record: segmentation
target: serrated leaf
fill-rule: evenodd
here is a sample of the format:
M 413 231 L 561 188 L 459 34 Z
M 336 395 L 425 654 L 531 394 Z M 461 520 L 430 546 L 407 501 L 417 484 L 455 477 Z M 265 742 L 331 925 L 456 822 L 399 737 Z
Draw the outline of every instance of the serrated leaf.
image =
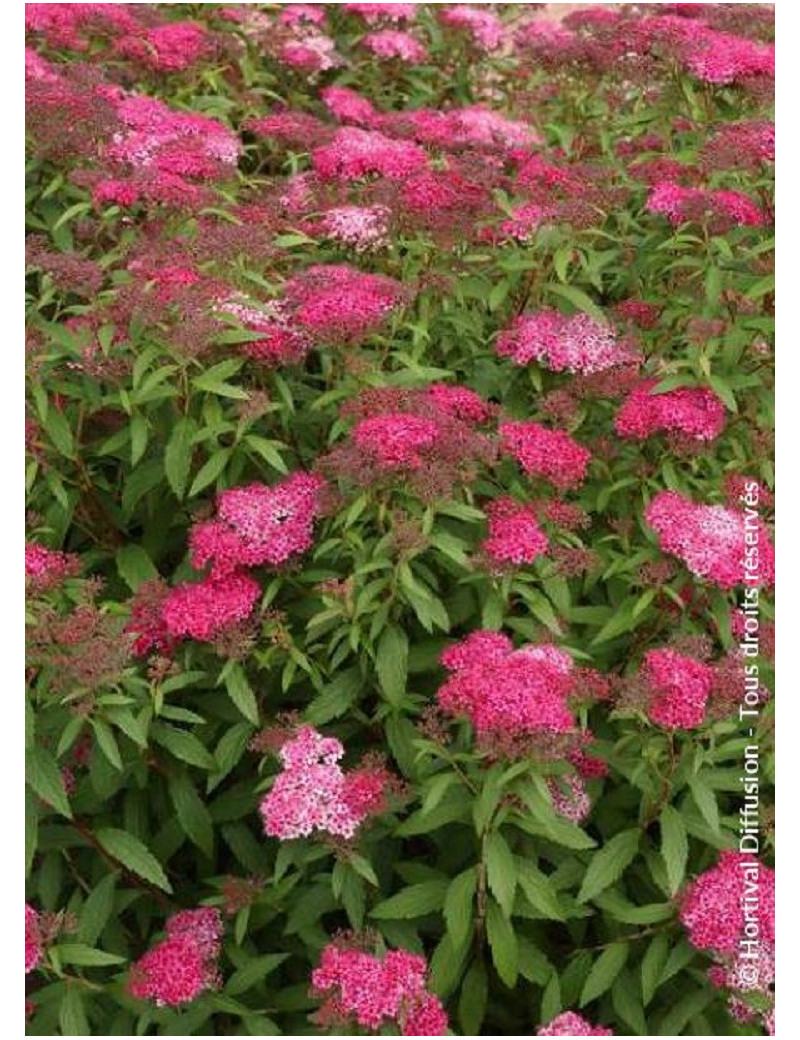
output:
M 131 590 L 135 592 L 143 582 L 158 578 L 158 572 L 144 548 L 131 542 L 117 550 L 115 558 L 118 572 Z
M 192 446 L 195 430 L 194 424 L 190 418 L 180 418 L 173 428 L 164 453 L 164 471 L 169 485 L 179 500 L 183 500 L 191 467 L 193 450 Z
M 494 831 L 487 836 L 485 847 L 488 886 L 506 916 L 510 917 L 512 912 L 517 882 L 517 873 L 515 859 L 506 841 L 498 831 Z
M 406 687 L 407 679 L 409 643 L 405 633 L 399 626 L 391 625 L 382 634 L 378 644 L 376 658 L 376 670 L 381 690 L 392 705 L 399 706 L 402 702 Z
M 187 763 L 212 772 L 216 767 L 215 760 L 198 738 L 191 732 L 163 722 L 153 723 L 151 731 L 153 739 L 167 749 L 177 758 Z
M 603 951 L 593 964 L 582 990 L 579 1005 L 583 1007 L 607 991 L 611 986 L 624 966 L 628 956 L 628 945 L 623 942 L 613 944 Z
M 53 756 L 45 749 L 38 744 L 26 751 L 26 781 L 32 790 L 45 802 L 62 815 L 72 819 L 72 813 L 60 770 Z
M 454 946 L 459 947 L 466 941 L 472 926 L 474 910 L 473 904 L 477 885 L 477 867 L 472 867 L 458 875 L 449 885 L 444 901 L 443 912 L 448 931 L 452 938 Z
M 511 988 L 515 986 L 519 971 L 519 953 L 516 935 L 510 922 L 500 907 L 494 900 L 490 899 L 487 907 L 486 922 L 487 935 L 495 968 L 500 978 L 507 987 Z
M 479 1036 L 486 1011 L 488 995 L 488 976 L 483 961 L 475 960 L 467 972 L 462 985 L 458 1008 L 458 1016 L 464 1036 Z
M 528 901 L 543 917 L 556 920 L 564 920 L 564 914 L 559 902 L 557 893 L 550 879 L 528 861 L 518 859 L 518 882 Z
M 413 919 L 442 909 L 448 886 L 447 880 L 435 880 L 410 886 L 378 904 L 371 912 L 371 916 L 380 919 Z
M 642 1000 L 645 1007 L 649 1004 L 661 981 L 662 973 L 667 961 L 669 953 L 669 939 L 663 934 L 655 937 L 651 942 L 643 957 L 641 968 L 642 990 Z
M 578 902 L 585 903 L 602 892 L 616 881 L 635 857 L 638 851 L 640 839 L 639 829 L 631 829 L 622 832 L 610 839 L 606 845 L 599 849 L 591 859 L 578 896 Z
M 106 875 L 89 894 L 80 912 L 77 936 L 81 943 L 92 946 L 96 943 L 113 913 L 117 878 L 117 874 L 113 872 Z
M 267 976 L 277 969 L 288 957 L 288 952 L 278 954 L 268 954 L 254 958 L 232 974 L 225 985 L 225 993 L 230 996 L 236 996 L 247 991 L 264 980 Z
M 90 1027 L 85 1011 L 82 992 L 78 987 L 78 982 L 67 981 L 65 985 L 65 992 L 59 1008 L 59 1018 L 60 1036 L 76 1036 L 91 1035 Z
M 686 828 L 679 812 L 672 805 L 668 805 L 663 808 L 660 818 L 661 839 L 661 853 L 665 863 L 671 896 L 676 894 L 684 879 L 689 850 Z
M 240 664 L 236 663 L 226 669 L 225 680 L 226 689 L 231 699 L 237 708 L 246 719 L 255 725 L 259 725 L 259 713 L 257 701 L 243 668 Z
M 103 828 L 95 833 L 95 838 L 110 856 L 131 872 L 171 894 L 172 889 L 168 879 L 160 863 L 140 840 L 127 832 L 116 828 Z
M 176 816 L 185 834 L 207 857 L 212 858 L 214 848 L 213 825 L 208 809 L 186 773 L 180 773 L 170 777 L 168 784 L 169 793 L 176 812 Z
M 96 949 L 84 943 L 58 944 L 54 949 L 62 963 L 88 967 L 98 967 L 124 963 L 127 958 Z
M 706 822 L 714 833 L 719 834 L 720 830 L 719 812 L 715 795 L 712 789 L 706 785 L 701 776 L 689 778 L 688 784 L 694 801 Z

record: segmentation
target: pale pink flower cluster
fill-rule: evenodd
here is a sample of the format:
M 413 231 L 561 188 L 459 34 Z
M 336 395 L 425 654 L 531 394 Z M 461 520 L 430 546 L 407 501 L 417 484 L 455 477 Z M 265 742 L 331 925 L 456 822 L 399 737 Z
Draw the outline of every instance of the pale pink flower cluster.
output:
M 427 60 L 428 55 L 424 46 L 410 34 L 399 30 L 385 29 L 370 33 L 362 38 L 361 44 L 378 57 L 386 59 L 398 59 L 410 64 L 419 64 Z
M 249 357 L 268 365 L 291 364 L 302 360 L 310 350 L 313 344 L 302 328 L 293 323 L 284 301 L 272 300 L 255 305 L 245 297 L 231 297 L 216 305 L 215 310 L 220 313 L 229 315 L 240 323 L 247 332 L 258 334 L 260 338 L 238 344 L 238 349 Z
M 530 734 L 561 734 L 573 731 L 575 723 L 567 702 L 574 689 L 572 658 L 553 645 L 528 645 L 516 650 L 508 637 L 500 633 L 488 631 L 476 631 L 461 642 L 447 649 L 441 656 L 441 662 L 452 674 L 437 692 L 438 704 L 449 715 L 467 717 L 472 723 L 478 737 L 517 737 Z
M 745 584 L 764 586 L 775 584 L 775 555 L 768 529 L 761 519 L 757 518 L 746 528 L 745 513 L 718 505 L 701 505 L 674 491 L 662 491 L 653 498 L 645 512 L 645 520 L 658 536 L 661 549 L 681 559 L 693 574 L 726 590 Z M 744 562 L 748 534 L 751 542 L 757 539 L 756 554 L 748 557 L 758 563 L 747 570 Z
M 573 773 L 557 777 L 549 777 L 546 782 L 555 810 L 558 814 L 572 823 L 579 824 L 587 818 L 591 810 L 591 802 L 583 780 L 579 775 Z
M 135 998 L 152 1001 L 158 1006 L 178 1007 L 194 1000 L 204 991 L 218 987 L 217 961 L 220 953 L 223 928 L 219 910 L 203 907 L 195 910 L 181 911 L 167 920 L 166 926 L 167 938 L 152 948 L 132 966 L 129 981 L 129 991 Z
M 379 958 L 359 948 L 334 941 L 323 949 L 319 965 L 312 974 L 312 985 L 317 996 L 326 1000 L 318 1016 L 321 1023 L 330 1026 L 352 1022 L 376 1034 L 383 1025 L 395 1024 L 404 1036 L 442 1036 L 447 1034 L 448 1025 L 447 1016 L 439 1000 L 426 990 L 428 969 L 424 958 L 404 950 L 391 950 Z
M 505 28 L 497 15 L 483 5 L 454 5 L 442 7 L 439 12 L 439 18 L 442 24 L 453 28 L 464 29 L 469 33 L 475 46 L 486 52 L 495 50 L 502 46 L 506 36 Z
M 326 236 L 352 249 L 357 253 L 364 253 L 385 247 L 389 244 L 388 231 L 391 212 L 388 207 L 382 205 L 362 206 L 351 205 L 332 208 L 325 213 L 321 220 L 321 228 Z
M 59 585 L 65 578 L 74 576 L 78 573 L 80 566 L 80 561 L 77 555 L 49 549 L 37 543 L 28 543 L 25 547 L 25 570 L 26 584 L 35 591 L 43 591 Z
M 536 511 L 532 506 L 520 503 L 509 497 L 501 497 L 491 502 L 486 509 L 488 524 L 488 535 L 481 545 L 481 550 L 494 565 L 516 565 L 529 564 L 548 551 L 548 539 L 539 526 Z
M 201 569 L 210 564 L 212 577 L 223 577 L 242 567 L 280 566 L 292 557 L 306 551 L 312 544 L 314 522 L 319 514 L 319 497 L 325 482 L 320 477 L 302 472 L 297 472 L 274 486 L 256 483 L 225 490 L 217 496 L 217 517 L 194 526 L 190 534 L 190 558 L 194 568 Z
M 537 1035 L 542 1036 L 563 1036 L 567 1037 L 588 1036 L 613 1036 L 614 1034 L 612 1030 L 595 1027 L 576 1012 L 567 1011 L 559 1015 L 546 1026 L 538 1030 Z
M 347 126 L 339 128 L 331 141 L 312 150 L 311 157 L 313 168 L 323 180 L 353 181 L 372 175 L 382 176 L 390 180 L 403 180 L 413 173 L 427 166 L 428 157 L 425 151 L 413 142 L 393 139 L 377 131 L 366 130 L 358 127 Z
M 545 310 L 519 315 L 497 340 L 496 349 L 500 356 L 509 357 L 520 366 L 536 360 L 554 371 L 590 374 L 641 360 L 630 346 L 619 341 L 615 328 L 609 323 L 600 321 L 584 313 L 567 316 L 555 310 Z
M 414 3 L 358 3 L 354 2 L 341 4 L 345 10 L 362 18 L 369 24 L 374 24 L 386 21 L 390 22 L 411 21 L 415 19 L 418 5 Z
M 388 774 L 381 768 L 368 767 L 348 772 L 343 771 L 339 763 L 344 754 L 344 747 L 337 739 L 323 736 L 311 726 L 303 726 L 281 748 L 279 754 L 283 767 L 272 788 L 261 802 L 260 809 L 266 835 L 286 840 L 307 837 L 316 831 L 352 840 L 361 823 L 384 808 Z
M 591 453 L 564 431 L 548 429 L 533 421 L 506 421 L 499 424 L 502 448 L 506 453 L 512 455 L 528 475 L 545 479 L 560 489 L 572 488 L 584 481 Z
M 279 54 L 279 60 L 284 64 L 298 71 L 310 74 L 327 70 L 343 64 L 343 58 L 337 53 L 335 41 L 331 38 L 319 32 L 310 31 L 297 39 L 286 42 L 281 48 Z
M 496 233 L 502 238 L 511 239 L 521 243 L 531 242 L 539 228 L 553 222 L 556 214 L 555 209 L 541 205 L 535 202 L 529 202 L 513 208 L 509 217 L 499 225 Z
M 326 11 L 324 5 L 299 3 L 284 6 L 280 13 L 279 20 L 284 25 L 296 26 L 306 23 L 312 25 L 320 25 L 324 23 L 326 16 Z
M 639 384 L 630 394 L 621 407 L 615 419 L 615 430 L 621 437 L 642 440 L 655 433 L 663 431 L 681 433 L 699 441 L 711 441 L 721 433 L 725 424 L 725 411 L 723 403 L 711 389 L 703 387 L 678 388 L 662 393 L 654 393 L 658 380 L 646 380 Z
M 648 696 L 647 715 L 652 722 L 670 730 L 695 728 L 703 724 L 708 700 L 714 681 L 714 669 L 708 665 L 669 648 L 649 650 L 645 655 L 641 674 Z

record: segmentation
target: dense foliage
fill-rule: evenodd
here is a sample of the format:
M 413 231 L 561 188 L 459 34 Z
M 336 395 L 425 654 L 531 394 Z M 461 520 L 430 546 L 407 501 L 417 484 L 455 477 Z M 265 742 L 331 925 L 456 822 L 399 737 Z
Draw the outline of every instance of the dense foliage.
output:
M 746 1035 L 773 1032 L 774 886 L 772 870 L 771 537 L 773 32 L 771 8 L 745 4 L 594 5 L 556 21 L 537 4 L 27 4 L 28 135 L 27 794 L 26 1014 L 32 1035 L 250 1035 L 371 1033 L 417 1035 Z M 760 840 L 738 850 L 742 807 Z

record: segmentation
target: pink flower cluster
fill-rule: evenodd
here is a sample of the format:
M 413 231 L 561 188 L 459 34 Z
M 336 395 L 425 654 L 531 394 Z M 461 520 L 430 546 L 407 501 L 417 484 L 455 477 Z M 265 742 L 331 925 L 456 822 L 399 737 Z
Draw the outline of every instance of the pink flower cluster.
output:
M 740 36 L 707 30 L 690 34 L 685 60 L 688 70 L 699 79 L 714 85 L 723 85 L 744 80 L 753 76 L 775 77 L 775 45 L 760 44 Z
M 681 433 L 699 441 L 711 441 L 722 432 L 725 422 L 725 410 L 722 402 L 710 388 L 679 388 L 662 393 L 652 393 L 658 380 L 646 380 L 634 388 L 621 407 L 615 419 L 615 430 L 621 437 L 642 440 L 655 433 L 662 431 Z
M 391 950 L 379 958 L 359 948 L 335 941 L 323 948 L 319 965 L 312 974 L 312 985 L 317 997 L 326 999 L 318 1017 L 325 1026 L 350 1022 L 377 1033 L 383 1025 L 394 1024 L 407 1036 L 445 1036 L 448 1028 L 447 1016 L 438 998 L 427 991 L 427 965 L 423 957 L 401 950 Z
M 435 420 L 411 414 L 387 413 L 366 418 L 352 429 L 352 439 L 358 448 L 371 454 L 387 469 L 405 468 L 418 469 L 424 464 L 423 449 L 432 449 L 437 439 L 439 430 Z
M 477 48 L 487 52 L 499 49 L 505 38 L 505 30 L 503 24 L 494 12 L 482 6 L 468 5 L 443 5 L 439 12 L 439 19 L 445 26 L 466 30 Z
M 565 734 L 574 730 L 574 718 L 566 702 L 574 690 L 573 662 L 569 655 L 552 645 L 528 645 L 516 650 L 508 637 L 498 632 L 476 631 L 442 653 L 441 662 L 452 674 L 437 692 L 437 700 L 443 711 L 453 716 L 465 716 L 471 721 L 479 738 L 511 738 L 540 734 Z
M 316 343 L 336 343 L 353 342 L 379 326 L 393 310 L 408 298 L 408 292 L 400 283 L 388 276 L 366 273 L 343 264 L 339 265 L 313 265 L 288 281 L 284 289 L 285 299 L 291 310 L 293 321 Z
M 343 58 L 336 52 L 334 40 L 327 35 L 314 31 L 309 31 L 297 39 L 287 41 L 280 49 L 278 57 L 283 64 L 298 71 L 311 74 L 331 69 L 343 64 Z
M 229 297 L 216 305 L 215 309 L 218 313 L 230 316 L 238 321 L 248 333 L 258 334 L 260 338 L 246 341 L 238 345 L 238 349 L 247 356 L 266 365 L 284 365 L 302 361 L 313 345 L 303 329 L 293 322 L 291 314 L 283 300 L 272 300 L 256 306 L 245 297 Z
M 223 927 L 219 911 L 214 908 L 204 908 L 182 911 L 169 918 L 166 923 L 167 938 L 143 955 L 131 968 L 129 986 L 130 994 L 139 999 L 152 1001 L 158 1006 L 178 1007 L 194 1000 L 204 991 L 218 986 L 217 961 L 220 953 Z
M 504 451 L 514 457 L 528 475 L 545 479 L 560 489 L 566 489 L 580 484 L 585 478 L 591 453 L 562 430 L 550 430 L 535 422 L 529 421 L 506 421 L 499 424 L 502 447 Z
M 648 211 L 666 216 L 673 227 L 691 221 L 703 222 L 710 221 L 716 230 L 727 230 L 735 226 L 759 226 L 766 223 L 765 215 L 757 204 L 745 194 L 730 190 L 716 190 L 686 187 L 670 181 L 662 181 L 654 186 L 647 201 L 646 207 Z
M 700 505 L 674 491 L 662 491 L 653 498 L 645 512 L 645 520 L 658 536 L 661 549 L 681 559 L 693 574 L 724 589 L 731 589 L 739 585 L 754 584 L 767 587 L 775 583 L 775 555 L 767 527 L 760 518 L 718 505 Z M 745 568 L 745 549 L 750 547 L 749 566 Z
M 487 506 L 488 535 L 481 545 L 481 550 L 493 565 L 514 565 L 529 564 L 548 551 L 548 539 L 539 526 L 536 509 L 532 506 L 520 503 L 509 497 L 504 496 L 493 501 Z
M 645 654 L 641 676 L 649 697 L 647 713 L 652 722 L 670 730 L 695 728 L 703 724 L 708 700 L 714 681 L 714 670 L 711 666 L 668 648 L 650 650 Z
M 328 181 L 354 181 L 373 175 L 395 180 L 402 180 L 427 166 L 428 160 L 426 152 L 413 142 L 394 139 L 376 131 L 347 126 L 339 128 L 330 142 L 312 150 L 311 159 L 313 167 L 321 179 Z
M 39 916 L 36 910 L 26 902 L 25 907 L 25 974 L 35 969 L 41 960 L 42 956 L 42 939 L 39 924 Z
M 25 547 L 25 576 L 28 587 L 37 592 L 53 588 L 62 583 L 65 578 L 74 576 L 78 573 L 80 566 L 80 559 L 74 554 L 49 549 L 37 543 L 28 543 Z
M 210 564 L 212 578 L 223 578 L 240 568 L 260 566 L 279 567 L 291 557 L 306 551 L 312 545 L 314 521 L 319 514 L 319 497 L 324 484 L 321 478 L 298 471 L 274 486 L 256 483 L 225 490 L 218 495 L 216 517 L 195 526 L 190 533 L 190 558 L 194 568 L 201 569 Z
M 408 33 L 399 30 L 385 29 L 370 33 L 362 38 L 361 44 L 378 57 L 386 59 L 397 59 L 410 64 L 419 64 L 425 61 L 428 57 L 426 49 L 421 43 Z
M 209 57 L 213 50 L 208 32 L 200 26 L 190 22 L 172 22 L 123 36 L 115 42 L 115 50 L 120 56 L 137 62 L 155 71 L 164 72 L 182 71 Z
M 283 767 L 272 788 L 261 802 L 260 809 L 266 834 L 284 840 L 306 837 L 317 831 L 352 840 L 361 824 L 370 816 L 380 812 L 385 808 L 385 797 L 389 777 L 384 769 L 370 766 L 348 772 L 343 771 L 339 764 L 345 749 L 337 739 L 323 736 L 311 726 L 303 726 L 280 749 L 279 754 Z
M 680 910 L 680 920 L 689 933 L 689 940 L 696 948 L 711 951 L 719 956 L 730 957 L 738 952 L 740 939 L 747 934 L 747 919 L 756 924 L 759 937 L 768 947 L 775 947 L 775 873 L 750 854 L 731 851 L 722 851 L 716 866 L 703 873 L 688 886 L 682 898 Z M 758 897 L 757 905 L 750 906 L 746 918 L 744 900 L 749 885 L 757 884 Z
M 595 1027 L 581 1016 L 574 1012 L 568 1011 L 559 1015 L 546 1026 L 537 1031 L 538 1036 L 564 1036 L 568 1037 L 583 1036 L 614 1036 L 614 1031 Z
M 244 621 L 250 616 L 261 593 L 260 585 L 250 576 L 240 573 L 230 573 L 218 578 L 210 577 L 198 582 L 182 584 L 170 592 L 161 609 L 161 620 L 165 631 L 164 636 L 167 640 L 189 638 L 208 643 L 227 628 Z
M 503 357 L 510 357 L 517 365 L 524 365 L 534 361 L 541 362 L 554 371 L 579 372 L 589 374 L 637 361 L 639 357 L 629 345 L 619 342 L 616 331 L 611 324 L 601 322 L 586 314 L 566 316 L 555 310 L 544 310 L 521 315 L 499 335 L 496 346 L 497 353 Z
M 354 2 L 341 4 L 345 10 L 362 18 L 369 24 L 375 24 L 385 21 L 392 22 L 411 21 L 415 19 L 418 5 L 414 3 L 358 3 Z
M 385 247 L 389 243 L 388 226 L 391 215 L 390 209 L 384 205 L 362 206 L 338 206 L 328 210 L 323 216 L 320 223 L 323 233 L 331 239 L 351 248 L 357 253 L 363 253 Z

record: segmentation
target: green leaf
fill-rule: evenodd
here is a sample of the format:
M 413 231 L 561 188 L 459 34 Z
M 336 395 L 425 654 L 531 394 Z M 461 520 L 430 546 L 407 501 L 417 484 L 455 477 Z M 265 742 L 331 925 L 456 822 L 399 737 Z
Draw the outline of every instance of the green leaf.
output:
M 70 943 L 68 944 L 58 945 L 55 949 L 59 958 L 63 963 L 89 967 L 98 967 L 124 963 L 127 958 L 96 949 L 81 943 Z
M 399 706 L 402 702 L 407 680 L 409 642 L 405 632 L 396 625 L 392 625 L 383 632 L 378 644 L 376 659 L 376 669 L 381 690 L 392 705 Z
M 669 885 L 670 895 L 675 895 L 684 879 L 689 850 L 686 829 L 682 818 L 678 810 L 668 804 L 662 811 L 660 818 L 660 825 L 662 841 L 661 846 L 661 853 L 665 863 Z
M 168 892 L 172 892 L 171 886 L 159 862 L 140 840 L 127 832 L 116 828 L 103 828 L 95 833 L 95 838 L 107 853 L 128 870 L 147 881 Z
M 633 1036 L 646 1036 L 648 1031 L 643 1009 L 638 993 L 638 988 L 632 975 L 629 971 L 623 970 L 614 981 L 611 994 L 614 1009 L 621 1019 L 631 1027 Z
M 491 950 L 494 965 L 500 978 L 507 987 L 511 988 L 515 986 L 519 971 L 519 953 L 516 935 L 510 922 L 498 904 L 490 898 L 487 909 L 486 922 L 487 936 Z
M 26 751 L 26 782 L 35 793 L 45 802 L 62 815 L 72 819 L 72 814 L 60 770 L 53 756 L 41 746 L 36 745 Z
M 592 857 L 578 896 L 578 901 L 584 903 L 605 890 L 617 880 L 635 857 L 639 849 L 640 833 L 638 829 L 630 829 L 616 835 Z
M 380 919 L 414 919 L 442 909 L 448 886 L 447 880 L 435 880 L 410 886 L 380 903 L 372 909 L 371 916 Z
M 72 430 L 66 417 L 54 407 L 48 410 L 46 419 L 42 420 L 43 425 L 53 444 L 60 454 L 68 458 L 74 458 L 75 451 Z
M 666 935 L 656 935 L 643 956 L 641 968 L 642 988 L 642 1000 L 645 1007 L 649 1004 L 661 981 L 663 970 L 666 964 L 669 953 L 669 941 Z
M 610 988 L 624 966 L 628 955 L 628 945 L 623 942 L 613 944 L 603 951 L 593 964 L 582 990 L 579 1005 L 583 1007 L 604 993 Z
M 228 448 L 220 448 L 215 446 L 210 456 L 200 469 L 191 485 L 189 493 L 190 497 L 197 494 L 215 481 L 225 468 L 233 452 Z
M 225 683 L 228 694 L 236 707 L 247 720 L 255 725 L 259 725 L 259 713 L 257 701 L 243 668 L 239 663 L 235 663 L 225 669 Z
M 466 941 L 472 926 L 474 910 L 474 900 L 477 884 L 477 867 L 472 867 L 458 875 L 449 885 L 444 902 L 444 916 L 448 931 L 455 947 L 459 947 Z
M 288 952 L 278 954 L 268 954 L 254 958 L 232 974 L 225 985 L 225 993 L 230 996 L 235 996 L 245 992 L 262 981 L 282 964 L 289 957 Z
M 116 883 L 118 875 L 113 872 L 106 875 L 94 888 L 87 898 L 80 912 L 79 925 L 77 936 L 81 943 L 94 946 L 105 928 L 113 912 L 114 907 Z
M 113 733 L 109 726 L 102 719 L 96 718 L 91 718 L 90 722 L 99 746 L 108 761 L 113 767 L 119 771 L 123 770 L 123 764 L 118 745 Z
M 551 880 L 529 861 L 517 858 L 518 882 L 528 901 L 545 918 L 557 920 L 564 920 L 564 915 L 555 888 Z
M 543 287 L 545 292 L 564 298 L 577 309 L 592 316 L 598 321 L 606 324 L 607 319 L 601 308 L 583 291 L 574 286 L 555 283 L 546 283 Z
M 458 1006 L 458 1015 L 464 1036 L 478 1036 L 485 1016 L 488 996 L 488 976 L 483 961 L 475 960 L 470 967 L 464 979 Z
M 689 779 L 688 784 L 692 797 L 706 822 L 715 834 L 720 834 L 720 827 L 719 812 L 715 795 L 713 791 L 704 781 L 701 775 Z
M 170 797 L 175 808 L 177 820 L 187 837 L 208 857 L 212 857 L 214 848 L 213 825 L 210 814 L 206 805 L 199 795 L 187 774 L 183 772 L 170 777 L 168 784 Z
M 76 1036 L 91 1035 L 91 1031 L 84 1007 L 82 992 L 77 982 L 70 981 L 65 983 L 65 992 L 59 1008 L 59 1018 L 60 1036 Z
M 117 570 L 130 589 L 135 592 L 143 582 L 158 578 L 158 572 L 145 549 L 133 543 L 129 543 L 117 550 L 116 557 Z
M 515 860 L 507 843 L 497 830 L 488 835 L 485 846 L 488 884 L 491 891 L 506 916 L 510 917 L 512 912 L 517 882 L 517 874 Z
M 174 426 L 164 453 L 164 470 L 169 484 L 178 499 L 182 500 L 184 496 L 192 462 L 192 447 L 195 430 L 194 422 L 188 418 L 181 418 Z
M 215 760 L 198 738 L 191 732 L 163 722 L 153 724 L 151 731 L 153 739 L 167 749 L 177 758 L 187 763 L 209 771 L 214 771 L 216 767 Z

